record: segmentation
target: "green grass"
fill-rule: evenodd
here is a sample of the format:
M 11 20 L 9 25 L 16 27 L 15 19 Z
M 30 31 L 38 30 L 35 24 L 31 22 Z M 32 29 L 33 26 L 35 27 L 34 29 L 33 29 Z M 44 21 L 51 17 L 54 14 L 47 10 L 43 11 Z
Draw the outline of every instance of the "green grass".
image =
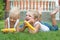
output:
M 28 31 L 27 30 L 23 32 L 20 32 L 16 33 L 18 32 L 14 33 L 6 33 L 6 34 L 1 32 L 1 30 L 0 31 L 0 40 L 60 40 L 60 30 L 56 31 L 43 32 L 35 33 L 37 34 L 32 34 L 28 33 Z M 0 21 L 0 29 L 2 29 L 4 26 L 4 21 Z M 59 22 L 58 25 L 60 26 Z

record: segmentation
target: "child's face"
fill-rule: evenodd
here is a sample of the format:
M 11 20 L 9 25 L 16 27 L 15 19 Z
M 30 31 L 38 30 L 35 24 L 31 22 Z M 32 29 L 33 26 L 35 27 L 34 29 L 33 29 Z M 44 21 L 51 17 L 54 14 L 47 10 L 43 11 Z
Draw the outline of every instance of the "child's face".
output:
M 26 16 L 25 20 L 32 22 L 35 20 L 33 15 L 29 12 L 25 14 L 27 15 Z
M 14 16 L 10 16 L 10 21 L 12 22 L 14 22 L 18 19 Z

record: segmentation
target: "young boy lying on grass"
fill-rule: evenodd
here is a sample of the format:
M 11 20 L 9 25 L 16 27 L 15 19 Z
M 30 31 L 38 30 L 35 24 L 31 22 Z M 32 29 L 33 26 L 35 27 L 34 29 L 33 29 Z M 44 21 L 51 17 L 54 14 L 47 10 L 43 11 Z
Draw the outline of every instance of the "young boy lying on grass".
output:
M 30 34 L 31 33 L 36 33 L 40 31 L 40 30 L 43 31 L 47 31 L 54 30 L 54 31 L 58 30 L 58 27 L 56 23 L 55 16 L 58 11 L 58 9 L 55 9 L 52 13 L 51 11 L 50 17 L 51 15 L 52 22 L 52 26 L 47 23 L 43 24 L 41 21 L 41 17 L 42 13 L 41 15 L 38 11 L 31 11 L 33 10 L 27 11 L 25 20 L 29 22 L 32 26 L 32 27 L 36 29 L 34 30 L 32 30 L 26 26 L 26 23 L 25 23 L 22 25 L 20 27 L 21 30 L 19 31 L 24 31 L 27 27 Z

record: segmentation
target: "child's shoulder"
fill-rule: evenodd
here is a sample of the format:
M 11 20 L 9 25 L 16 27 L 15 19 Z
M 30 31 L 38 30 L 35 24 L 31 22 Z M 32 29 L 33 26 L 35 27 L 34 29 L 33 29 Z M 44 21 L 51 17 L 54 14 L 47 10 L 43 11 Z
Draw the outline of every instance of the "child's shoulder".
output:
M 39 24 L 41 23 L 38 21 L 37 20 L 34 24 L 34 25 Z
M 9 17 L 4 20 L 6 21 L 10 20 L 9 19 Z

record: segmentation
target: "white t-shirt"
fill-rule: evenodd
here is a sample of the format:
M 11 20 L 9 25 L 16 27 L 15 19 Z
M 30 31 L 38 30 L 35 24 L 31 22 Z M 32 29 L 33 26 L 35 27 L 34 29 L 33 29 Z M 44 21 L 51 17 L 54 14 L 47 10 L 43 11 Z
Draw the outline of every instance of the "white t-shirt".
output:
M 42 24 L 38 21 L 34 23 L 34 27 L 36 24 L 40 24 L 41 27 L 40 28 L 41 31 L 50 31 L 50 29 L 46 26 Z

